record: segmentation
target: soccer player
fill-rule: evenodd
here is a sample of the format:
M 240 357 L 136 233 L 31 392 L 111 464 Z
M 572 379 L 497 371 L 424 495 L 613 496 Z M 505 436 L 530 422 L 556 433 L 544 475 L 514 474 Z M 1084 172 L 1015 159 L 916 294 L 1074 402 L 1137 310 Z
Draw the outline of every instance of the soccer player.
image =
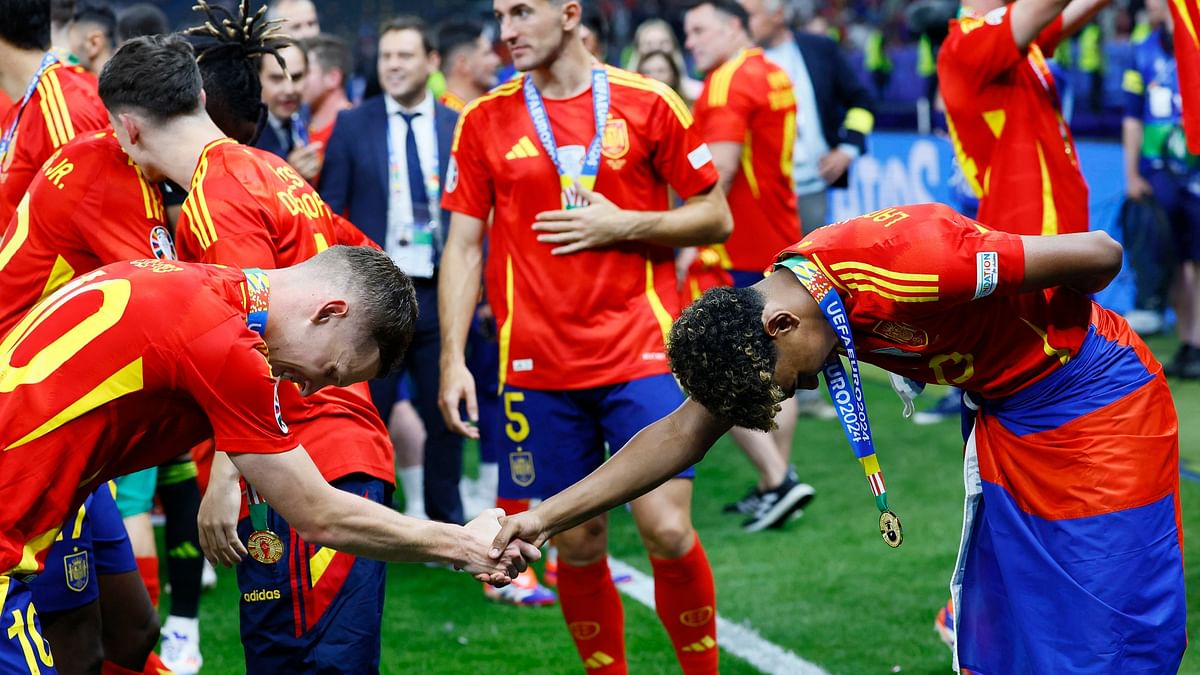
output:
M 773 274 L 749 289 L 715 289 L 686 310 L 672 328 L 669 352 L 673 369 L 692 397 L 668 417 L 643 431 L 594 474 L 528 513 L 507 519 L 497 545 L 517 536 L 532 544 L 646 491 L 702 457 L 710 445 L 733 424 L 769 429 L 779 400 L 798 387 L 814 388 L 821 370 L 843 414 L 857 421 L 857 452 L 885 509 L 886 492 L 870 436 L 854 359 L 852 387 L 837 355 L 840 351 L 922 382 L 959 385 L 969 392 L 978 410 L 967 452 L 967 520 L 953 583 L 958 620 L 957 666 L 976 672 L 1176 672 L 1186 643 L 1184 586 L 1178 501 L 1178 430 L 1176 414 L 1161 366 L 1123 319 L 1087 298 L 1110 282 L 1121 267 L 1121 248 L 1101 231 L 1046 238 L 996 232 L 939 204 L 893 207 L 817 230 L 780 255 Z
M 797 111 L 791 81 L 781 68 L 766 58 L 750 39 L 748 12 L 734 0 L 711 0 L 693 6 L 684 17 L 686 44 L 700 70 L 709 73 L 695 108 L 696 122 L 711 151 L 734 217 L 734 231 L 723 248 L 715 247 L 730 267 L 729 271 L 735 286 L 748 286 L 760 280 L 776 252 L 801 237 L 791 176 Z M 791 434 L 767 435 L 738 427 L 731 434 L 759 471 L 759 483 L 743 498 L 725 509 L 747 515 L 742 527 L 750 533 L 783 524 L 814 497 L 813 486 L 799 482 L 788 463 L 792 442 Z M 795 402 L 787 400 L 780 412 L 781 420 L 796 418 Z
M 1180 346 L 1167 371 L 1172 375 L 1188 379 L 1200 379 L 1200 183 L 1200 158 L 1187 152 L 1182 119 L 1182 102 L 1173 45 L 1174 22 L 1163 0 L 1149 0 L 1146 9 L 1163 18 L 1162 25 L 1135 47 L 1133 65 L 1124 74 L 1125 112 L 1123 123 L 1127 194 L 1133 199 L 1149 199 L 1161 206 L 1168 218 L 1174 234 L 1174 251 L 1180 262 L 1177 276 L 1175 309 Z
M 106 3 L 101 4 L 98 0 L 85 0 L 76 5 L 73 19 L 68 28 L 68 35 L 71 53 L 79 60 L 81 66 L 91 73 L 98 74 L 117 47 L 117 18 L 113 8 Z
M 50 4 L 42 0 L 0 0 L 0 86 L 15 103 L 0 124 L 0 223 L 7 224 L 34 176 L 53 152 L 80 133 L 105 129 L 108 124 L 107 116 L 97 95 L 94 77 L 62 65 L 48 50 L 50 43 Z
M 438 101 L 456 112 L 461 113 L 467 103 L 481 96 L 497 84 L 500 59 L 493 48 L 492 43 L 479 23 L 468 21 L 453 21 L 442 24 L 437 31 L 435 44 L 441 59 L 440 67 L 446 80 L 446 87 Z
M 101 79 L 101 94 L 120 129 L 117 137 L 145 171 L 191 187 L 176 233 L 180 258 L 239 267 L 278 267 L 301 262 L 340 240 L 342 234 L 331 212 L 310 185 L 280 158 L 228 140 L 206 115 L 201 102 L 200 75 L 188 44 L 180 38 L 130 41 L 116 54 Z M 214 461 L 200 516 L 202 544 L 208 554 L 227 564 L 238 563 L 243 641 L 249 672 L 295 672 L 315 665 L 367 672 L 377 669 L 385 565 L 320 547 L 299 538 L 277 512 L 254 510 L 238 524 L 240 497 L 236 470 L 222 452 Z M 364 384 L 332 388 L 311 398 L 311 382 L 297 372 L 284 372 L 295 384 L 280 385 L 279 406 L 326 479 L 342 490 L 387 505 L 393 486 L 392 447 Z M 242 560 L 248 549 L 241 542 L 266 525 L 288 537 L 281 558 Z M 263 22 L 242 23 L 250 32 L 264 26 Z M 159 73 L 158 82 L 151 80 L 147 67 Z
M 1059 108 L 1057 87 L 1044 55 L 1053 53 L 1057 45 L 1085 25 L 1109 0 L 1018 0 L 1010 4 L 1000 0 L 964 0 L 961 18 L 950 21 L 950 31 L 940 50 L 937 61 L 940 90 L 945 103 L 947 123 L 964 177 L 980 200 L 978 219 L 990 227 L 1017 234 L 1057 234 L 1088 230 L 1087 187 L 1080 170 L 1072 136 Z
M 214 437 L 262 498 L 298 528 L 306 540 L 349 554 L 394 560 L 434 560 L 454 563 L 476 575 L 504 582 L 524 565 L 517 557 L 498 566 L 487 558 L 488 541 L 498 528 L 495 511 L 465 527 L 410 520 L 388 509 L 327 485 L 278 410 L 276 372 L 304 380 L 310 394 L 328 385 L 362 381 L 390 368 L 400 358 L 411 335 L 416 311 L 412 285 L 386 256 L 366 248 L 336 247 L 294 268 L 260 271 L 152 260 L 117 263 L 83 275 L 36 305 L 0 342 L 0 505 L 0 632 L 0 672 L 53 672 L 53 657 L 42 637 L 26 581 L 42 570 L 43 557 L 69 515 L 106 479 L 161 463 L 176 454 L 176 448 Z M 266 553 L 274 556 L 282 544 L 266 524 L 259 538 Z
M 352 107 L 347 95 L 346 85 L 352 72 L 352 58 L 349 47 L 344 40 L 332 35 L 322 34 L 303 40 L 302 47 L 306 51 L 308 67 L 304 83 L 303 102 L 311 108 L 309 127 L 310 142 L 322 148 L 326 145 L 333 131 L 338 113 Z M 323 151 L 320 156 L 323 162 Z
M 686 107 L 666 85 L 595 62 L 578 36 L 582 8 L 577 0 L 494 0 L 502 38 L 523 75 L 467 105 L 459 121 L 442 206 L 453 213 L 439 283 L 442 348 L 441 407 L 450 428 L 474 438 L 480 432 L 459 416 L 464 400 L 471 422 L 478 420 L 473 378 L 464 361 L 464 345 L 479 294 L 485 222 L 495 209 L 488 233 L 487 288 L 499 328 L 500 388 L 504 408 L 500 499 L 547 498 L 603 462 L 605 443 L 619 448 L 636 429 L 668 413 L 683 397 L 666 368 L 664 338 L 677 302 L 672 247 L 719 242 L 729 235 L 728 211 L 709 154 Z M 633 512 L 655 569 L 657 609 L 685 673 L 716 672 L 717 660 L 714 584 L 704 550 L 691 524 L 692 469 L 680 467 L 680 477 L 634 503 Z M 607 564 L 607 522 L 603 515 L 557 537 L 559 602 L 580 656 L 590 673 L 625 673 L 622 607 Z M 669 211 L 668 183 L 685 203 Z

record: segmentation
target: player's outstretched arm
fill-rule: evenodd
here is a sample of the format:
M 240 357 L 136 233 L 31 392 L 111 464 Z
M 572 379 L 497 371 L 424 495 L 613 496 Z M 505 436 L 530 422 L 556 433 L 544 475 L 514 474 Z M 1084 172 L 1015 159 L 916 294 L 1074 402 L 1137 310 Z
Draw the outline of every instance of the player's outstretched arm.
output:
M 1011 25 L 1014 39 L 1019 50 L 1024 53 L 1037 38 L 1039 34 L 1057 18 L 1068 6 L 1070 0 L 1020 0 L 1008 6 L 1008 10 L 1011 14 Z
M 237 522 L 241 504 L 240 475 L 226 453 L 216 452 L 213 458 L 208 486 L 201 501 L 197 518 L 200 545 L 210 563 L 230 566 L 235 565 L 248 553 L 237 532 Z
M 480 293 L 483 258 L 482 243 L 485 223 L 477 218 L 456 212 L 451 215 L 449 234 L 441 257 L 438 286 L 438 310 L 441 338 L 439 406 L 447 425 L 452 431 L 471 438 L 479 438 L 478 428 L 461 418 L 460 406 L 465 403 L 469 422 L 478 422 L 478 411 L 473 378 L 465 363 L 465 346 L 471 322 Z
M 499 527 L 500 510 L 489 510 L 465 527 L 410 518 L 363 498 L 334 488 L 323 479 L 305 450 L 298 446 L 295 450 L 274 454 L 231 454 L 230 458 L 245 478 L 271 506 L 285 518 L 303 539 L 310 543 L 374 559 L 398 562 L 443 562 L 466 570 L 481 580 L 499 584 L 507 583 L 525 568 L 527 560 L 536 560 L 540 555 L 536 549 L 520 544 L 508 548 L 497 558 L 489 557 L 489 548 Z
M 530 511 L 503 519 L 503 527 L 495 539 L 491 554 L 498 558 L 517 539 L 539 546 L 552 536 L 643 495 L 703 458 L 712 444 L 731 428 L 730 424 L 716 417 L 700 404 L 688 397 L 673 413 L 639 431 L 618 453 L 585 478 Z
M 1021 291 L 1032 291 L 1058 286 L 1068 287 L 1083 293 L 1094 293 L 1105 288 L 1120 271 L 1123 253 L 1120 245 L 1102 230 L 1089 232 L 1051 236 L 1022 236 L 1025 261 L 1025 273 Z
M 556 246 L 551 251 L 557 256 L 605 246 L 622 241 L 642 241 L 663 246 L 680 247 L 710 244 L 723 242 L 732 233 L 732 220 L 724 193 L 719 186 L 691 197 L 680 207 L 667 211 L 635 211 L 621 209 L 602 194 L 587 189 L 577 184 L 576 188 L 590 205 L 584 207 L 543 212 L 537 215 L 532 229 L 539 232 L 538 241 Z
M 1072 0 L 1068 6 L 1062 11 L 1063 23 L 1063 38 L 1069 38 L 1089 23 L 1100 10 L 1110 4 L 1111 0 Z

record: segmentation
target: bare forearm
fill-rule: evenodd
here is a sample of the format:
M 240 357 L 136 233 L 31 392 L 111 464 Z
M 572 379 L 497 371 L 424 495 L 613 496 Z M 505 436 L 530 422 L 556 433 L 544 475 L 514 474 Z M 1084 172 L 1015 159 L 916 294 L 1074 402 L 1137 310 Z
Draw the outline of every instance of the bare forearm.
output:
M 1068 0 L 1020 0 L 1009 7 L 1008 11 L 1012 13 L 1011 25 L 1014 39 L 1019 49 L 1023 52 L 1035 41 L 1040 33 L 1068 8 Z
M 329 493 L 321 499 L 319 523 L 307 531 L 299 530 L 300 536 L 310 543 L 373 559 L 395 562 L 436 562 L 463 565 L 467 559 L 465 547 L 465 530 L 460 526 L 411 518 L 361 497 L 330 487 Z
M 1090 22 L 1099 11 L 1109 4 L 1111 0 L 1072 0 L 1062 12 L 1063 22 L 1063 31 L 1064 39 L 1073 35 Z
M 1025 276 L 1021 291 L 1034 291 L 1058 286 L 1070 288 L 1086 294 L 1097 292 L 1107 286 L 1120 270 L 1123 252 L 1119 244 L 1103 231 L 1049 236 L 1022 236 L 1025 252 Z
M 712 416 L 697 403 L 688 398 L 676 411 L 642 430 L 608 461 L 585 478 L 542 504 L 538 509 L 551 535 L 563 531 L 619 505 L 633 500 L 665 482 L 687 467 L 701 460 L 708 450 L 730 427 Z
M 230 459 L 227 453 L 218 451 L 214 453 L 213 460 L 211 464 L 209 481 L 210 485 L 224 485 L 231 482 L 235 482 L 239 479 L 240 474 L 237 468 Z
M 679 247 L 703 245 L 724 242 L 732 231 L 732 222 L 724 192 L 716 186 L 708 193 L 694 197 L 678 208 L 668 211 L 627 211 L 631 221 L 630 235 L 626 238 L 664 246 Z
M 1139 165 L 1144 129 L 1141 121 L 1135 118 L 1125 117 L 1122 124 L 1122 140 L 1125 174 L 1127 181 L 1135 177 L 1140 176 Z
M 465 345 L 475 305 L 480 294 L 482 265 L 482 252 L 479 246 L 452 240 L 444 252 L 439 273 L 438 298 L 439 302 L 439 319 L 441 335 L 441 357 L 443 363 L 461 361 L 464 357 Z

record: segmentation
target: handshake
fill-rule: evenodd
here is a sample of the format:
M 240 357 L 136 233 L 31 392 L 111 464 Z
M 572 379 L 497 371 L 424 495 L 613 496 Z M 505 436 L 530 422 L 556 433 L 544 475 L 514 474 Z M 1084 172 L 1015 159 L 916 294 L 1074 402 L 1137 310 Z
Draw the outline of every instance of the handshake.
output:
M 467 536 L 459 562 L 455 563 L 456 568 L 470 573 L 478 580 L 499 587 L 507 585 L 527 567 L 529 563 L 541 558 L 539 547 L 550 537 L 533 511 L 506 517 L 502 508 L 487 509 L 464 527 Z

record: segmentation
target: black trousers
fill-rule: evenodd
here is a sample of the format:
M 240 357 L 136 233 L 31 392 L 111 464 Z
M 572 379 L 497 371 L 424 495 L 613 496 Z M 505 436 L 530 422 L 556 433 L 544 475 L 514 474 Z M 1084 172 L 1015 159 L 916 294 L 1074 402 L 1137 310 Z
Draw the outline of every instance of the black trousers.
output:
M 438 407 L 438 394 L 440 374 L 440 337 L 438 317 L 436 280 L 414 279 L 419 311 L 415 333 L 402 367 L 389 377 L 372 380 L 370 386 L 373 399 L 383 419 L 387 421 L 397 397 L 397 385 L 405 372 L 411 377 L 413 403 L 426 429 L 427 435 L 424 452 L 424 487 L 426 512 L 432 520 L 462 524 L 464 516 L 459 487 L 463 462 L 462 438 L 447 427 Z

